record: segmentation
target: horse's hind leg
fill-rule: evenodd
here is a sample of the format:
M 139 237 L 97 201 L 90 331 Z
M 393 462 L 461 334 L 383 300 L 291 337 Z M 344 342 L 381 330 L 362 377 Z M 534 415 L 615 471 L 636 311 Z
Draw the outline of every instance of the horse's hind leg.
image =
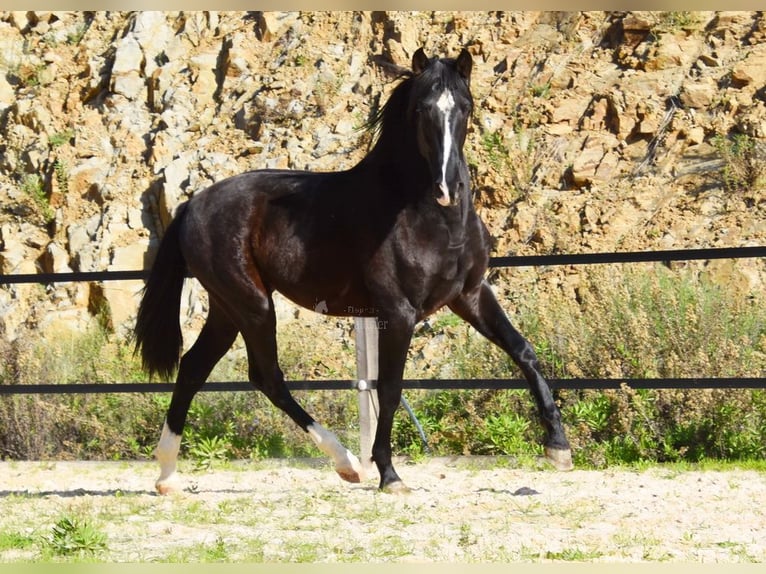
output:
M 155 455 L 160 465 L 160 476 L 156 482 L 156 489 L 161 494 L 166 494 L 176 489 L 175 473 L 178 453 L 182 434 L 190 404 L 195 394 L 199 391 L 215 365 L 232 345 L 237 335 L 238 330 L 211 295 L 209 315 L 194 345 L 182 356 L 170 404 Z
M 273 404 L 284 412 L 309 435 L 320 450 L 334 461 L 336 471 L 340 477 L 349 482 L 360 482 L 364 477 L 362 467 L 357 457 L 341 444 L 335 435 L 317 422 L 295 401 L 285 383 L 284 376 L 278 364 L 276 334 L 276 323 L 273 302 L 269 296 L 269 305 L 267 314 L 242 326 L 242 332 L 248 352 L 250 379 L 254 386 L 265 394 Z
M 549 385 L 542 375 L 538 360 L 531 346 L 512 325 L 497 301 L 488 284 L 483 282 L 476 290 L 461 296 L 449 305 L 454 312 L 467 321 L 483 335 L 503 349 L 521 369 L 528 382 L 538 407 L 547 436 L 545 442 L 545 454 L 549 461 L 559 470 L 572 470 L 571 449 L 562 425 L 560 412 L 554 401 Z

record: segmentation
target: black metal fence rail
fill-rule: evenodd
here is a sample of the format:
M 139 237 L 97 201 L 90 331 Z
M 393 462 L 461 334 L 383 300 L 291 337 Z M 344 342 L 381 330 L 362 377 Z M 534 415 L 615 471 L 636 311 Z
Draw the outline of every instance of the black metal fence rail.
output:
M 489 267 L 547 266 L 597 264 L 681 261 L 766 257 L 766 246 L 749 247 L 696 249 L 578 254 L 562 254 L 531 256 L 511 256 L 491 257 L 489 263 Z M 149 274 L 149 270 L 117 270 L 107 271 L 0 275 L 0 285 L 32 283 L 43 284 L 70 282 L 133 280 L 145 280 Z
M 603 390 L 621 388 L 623 384 L 633 389 L 653 389 L 766 388 L 766 377 L 704 378 L 668 378 L 646 379 L 610 378 L 547 379 L 551 388 L 575 390 L 594 389 Z M 174 383 L 159 383 L 91 383 L 0 385 L 0 395 L 41 394 L 91 394 L 172 392 Z M 408 379 L 403 381 L 403 389 L 458 390 L 474 390 L 487 389 L 494 390 L 527 389 L 529 384 L 523 379 Z M 290 391 L 331 391 L 357 389 L 357 380 L 306 380 L 286 382 Z M 254 387 L 248 382 L 239 381 L 217 382 L 210 381 L 202 387 L 201 392 L 252 391 Z
M 766 257 L 766 246 L 754 247 L 720 248 L 652 251 L 575 254 L 568 254 L 512 257 L 495 257 L 490 259 L 490 267 L 531 266 L 572 265 L 593 264 L 660 262 L 722 259 Z
M 581 254 L 559 254 L 553 255 L 494 257 L 490 259 L 490 267 L 507 267 L 658 262 L 766 257 L 766 246 L 748 247 Z M 623 384 L 637 389 L 686 388 L 766 388 L 766 377 L 736 377 L 720 378 L 699 377 L 695 378 L 674 378 L 610 379 L 600 378 L 548 379 L 553 389 L 619 389 Z M 54 384 L 0 385 L 0 395 L 35 394 L 131 393 L 171 392 L 173 383 L 71 383 L 67 384 Z M 31 283 L 43 284 L 84 281 L 143 280 L 148 277 L 148 270 L 0 275 L 0 285 Z M 528 386 L 524 379 L 417 379 L 404 381 L 404 389 L 523 389 Z M 312 380 L 308 381 L 288 381 L 288 387 L 292 390 L 340 390 L 357 388 L 357 380 Z M 249 382 L 207 382 L 202 391 L 244 391 L 253 389 Z

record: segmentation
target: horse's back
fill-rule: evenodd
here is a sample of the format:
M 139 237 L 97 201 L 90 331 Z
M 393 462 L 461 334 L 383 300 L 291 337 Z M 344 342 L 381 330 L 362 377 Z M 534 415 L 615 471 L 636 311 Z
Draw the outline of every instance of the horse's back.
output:
M 216 183 L 194 195 L 188 203 L 182 233 L 182 248 L 192 274 L 208 287 L 220 281 L 221 273 L 248 274 L 255 281 L 282 292 L 301 304 L 312 306 L 324 291 L 320 286 L 332 284 L 332 289 L 338 289 L 352 281 L 352 260 L 364 251 L 360 231 L 365 228 L 353 215 L 364 207 L 364 198 L 357 195 L 358 205 L 351 199 L 354 193 L 347 184 L 343 174 L 281 170 L 257 170 L 234 176 Z M 318 295 L 308 297 L 300 294 L 302 284 L 314 284 Z

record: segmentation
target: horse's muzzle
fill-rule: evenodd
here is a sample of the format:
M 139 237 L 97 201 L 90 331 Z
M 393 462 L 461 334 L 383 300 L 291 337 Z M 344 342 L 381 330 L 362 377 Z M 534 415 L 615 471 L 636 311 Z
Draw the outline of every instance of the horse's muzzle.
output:
M 439 182 L 438 181 L 434 183 L 434 191 L 437 203 L 443 207 L 455 206 L 459 204 L 465 188 L 465 183 L 462 181 L 458 181 L 450 185 L 443 181 Z
M 436 187 L 437 195 L 437 201 L 440 205 L 445 207 L 449 206 L 453 203 L 450 197 L 448 186 L 444 181 L 437 183 Z

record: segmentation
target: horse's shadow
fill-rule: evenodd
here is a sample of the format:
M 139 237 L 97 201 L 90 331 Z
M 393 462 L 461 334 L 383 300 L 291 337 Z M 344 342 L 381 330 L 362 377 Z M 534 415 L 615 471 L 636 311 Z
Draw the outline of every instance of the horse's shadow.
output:
M 139 496 L 146 495 L 156 497 L 160 496 L 154 489 L 148 490 L 103 489 L 103 490 L 78 488 L 69 490 L 45 490 L 41 491 L 17 490 L 0 490 L 0 499 L 12 497 L 39 499 L 49 497 L 74 498 L 87 496 L 96 497 Z M 480 488 L 475 492 L 488 492 L 494 494 L 502 494 L 514 496 L 529 496 L 541 494 L 537 491 L 526 486 L 513 491 L 507 489 L 485 488 Z M 253 489 L 200 489 L 192 485 L 182 489 L 181 493 L 194 495 L 213 492 L 218 494 L 225 493 L 229 494 L 244 493 Z M 378 487 L 370 485 L 353 485 L 351 490 L 377 492 Z M 428 488 L 414 487 L 411 492 L 430 492 Z
M 500 494 L 514 496 L 514 497 L 539 495 L 541 493 L 534 489 L 527 487 L 521 487 L 513 491 L 507 489 L 485 488 L 480 488 L 475 492 L 488 492 L 494 494 Z
M 155 489 L 138 490 L 128 490 L 116 488 L 112 489 L 88 489 L 78 488 L 69 490 L 54 490 L 32 491 L 23 489 L 13 490 L 0 490 L 0 500 L 12 497 L 35 499 L 40 499 L 48 497 L 75 498 L 88 496 L 95 497 L 144 496 L 161 497 Z M 213 494 L 241 494 L 258 492 L 256 488 L 237 489 L 233 488 L 199 488 L 192 484 L 181 489 L 178 494 L 186 495 Z M 376 486 L 356 486 L 352 490 L 360 490 L 374 492 L 378 490 Z
M 27 498 L 41 498 L 57 496 L 63 498 L 73 498 L 86 496 L 103 497 L 150 495 L 158 496 L 155 490 L 138 490 L 110 489 L 99 490 L 95 489 L 85 489 L 79 488 L 70 490 L 46 490 L 42 491 L 16 490 L 6 490 L 0 491 L 0 499 L 12 497 Z

